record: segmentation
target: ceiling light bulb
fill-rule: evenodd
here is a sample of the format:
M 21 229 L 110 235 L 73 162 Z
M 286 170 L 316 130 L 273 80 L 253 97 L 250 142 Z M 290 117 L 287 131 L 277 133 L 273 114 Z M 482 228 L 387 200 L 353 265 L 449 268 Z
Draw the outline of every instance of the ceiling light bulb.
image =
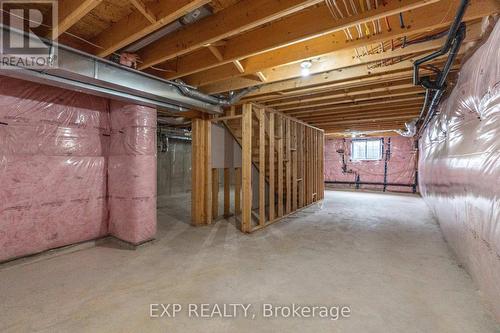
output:
M 302 62 L 300 66 L 301 66 L 301 75 L 305 77 L 310 75 L 310 69 L 312 65 L 311 61 L 306 61 Z

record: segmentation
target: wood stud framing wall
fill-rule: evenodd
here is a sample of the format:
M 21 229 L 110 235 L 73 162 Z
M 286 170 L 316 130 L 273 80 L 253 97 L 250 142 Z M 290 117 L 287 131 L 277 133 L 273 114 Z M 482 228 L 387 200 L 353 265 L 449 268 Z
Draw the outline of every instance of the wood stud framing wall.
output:
M 196 119 L 193 123 L 193 184 L 200 184 L 193 187 L 193 224 L 198 225 L 209 224 L 218 216 L 219 170 L 210 168 L 210 129 L 212 122 L 222 121 L 242 147 L 242 167 L 232 170 L 224 168 L 224 217 L 235 215 L 241 223 L 241 230 L 246 233 L 253 232 L 280 220 L 284 217 L 323 199 L 324 195 L 323 174 L 323 149 L 324 131 L 263 106 L 249 103 L 242 106 L 241 110 L 236 112 L 234 108 L 224 117 L 209 119 Z M 253 207 L 252 174 L 253 166 L 258 169 L 258 207 Z M 230 200 L 231 173 L 234 175 L 234 208 L 231 213 Z

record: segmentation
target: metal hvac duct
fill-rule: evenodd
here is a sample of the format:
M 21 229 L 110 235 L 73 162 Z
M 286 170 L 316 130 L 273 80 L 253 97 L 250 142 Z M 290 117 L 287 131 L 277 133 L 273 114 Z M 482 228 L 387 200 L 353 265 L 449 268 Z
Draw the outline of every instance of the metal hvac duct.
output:
M 163 79 L 112 62 L 48 40 L 43 39 L 44 43 L 58 48 L 58 67 L 49 69 L 28 69 L 24 67 L 13 67 L 9 68 L 4 65 L 0 70 L 1 75 L 32 81 L 115 99 L 133 102 L 139 104 L 179 112 L 191 110 L 198 110 L 214 114 L 222 113 L 222 100 L 203 94 L 192 87 Z M 1 25 L 1 29 L 7 30 L 11 34 L 16 33 L 25 38 L 35 38 L 23 32 Z

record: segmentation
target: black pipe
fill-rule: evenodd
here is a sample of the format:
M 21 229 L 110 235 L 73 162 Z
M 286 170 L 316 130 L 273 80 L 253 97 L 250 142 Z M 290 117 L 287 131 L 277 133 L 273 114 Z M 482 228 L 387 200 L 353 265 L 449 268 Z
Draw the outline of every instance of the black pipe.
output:
M 419 77 L 419 66 L 424 63 L 443 55 L 447 53 L 450 49 L 453 41 L 458 31 L 460 26 L 467 7 L 469 3 L 469 0 L 462 0 L 458 9 L 454 20 L 448 32 L 448 36 L 444 44 L 441 49 L 430 54 L 422 58 L 415 61 L 414 66 L 413 81 L 414 85 L 420 85 L 421 81 Z
M 387 188 L 388 167 L 388 162 L 390 158 L 391 150 L 391 138 L 388 138 L 388 143 L 386 152 L 385 156 L 384 167 L 384 184 L 383 191 L 385 192 Z
M 449 55 L 442 72 L 439 74 L 437 79 L 435 83 L 438 89 L 435 94 L 429 107 L 429 110 L 419 132 L 421 133 L 425 128 L 434 115 L 436 109 L 444 93 L 444 89 L 446 84 L 446 79 L 457 56 L 462 43 L 465 38 L 466 34 L 466 27 L 465 23 L 461 23 L 459 29 L 455 38 Z
M 444 30 L 444 31 L 428 36 L 416 39 L 409 41 L 406 42 L 405 46 L 409 46 L 412 45 L 426 42 L 438 39 L 448 35 L 449 31 L 450 30 Z
M 413 185 L 413 193 L 416 193 L 417 192 L 418 180 L 418 170 L 416 170 L 415 173 L 415 181 Z
M 350 185 L 354 185 L 358 186 L 355 188 L 359 189 L 359 185 L 377 185 L 382 186 L 385 184 L 382 182 L 364 182 L 358 181 L 360 182 L 344 181 L 326 181 L 323 183 L 328 184 L 337 184 Z M 386 183 L 387 186 L 393 186 L 410 187 L 414 187 L 415 185 L 416 184 L 412 184 L 392 183 Z

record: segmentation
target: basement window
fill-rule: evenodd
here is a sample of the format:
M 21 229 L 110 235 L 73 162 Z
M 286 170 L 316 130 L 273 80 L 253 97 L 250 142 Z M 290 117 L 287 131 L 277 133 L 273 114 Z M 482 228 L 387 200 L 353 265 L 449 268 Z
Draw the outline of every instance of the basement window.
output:
M 382 143 L 382 139 L 353 139 L 351 147 L 351 156 L 352 160 L 356 161 L 369 160 L 380 160 L 382 157 L 382 149 L 383 145 Z

